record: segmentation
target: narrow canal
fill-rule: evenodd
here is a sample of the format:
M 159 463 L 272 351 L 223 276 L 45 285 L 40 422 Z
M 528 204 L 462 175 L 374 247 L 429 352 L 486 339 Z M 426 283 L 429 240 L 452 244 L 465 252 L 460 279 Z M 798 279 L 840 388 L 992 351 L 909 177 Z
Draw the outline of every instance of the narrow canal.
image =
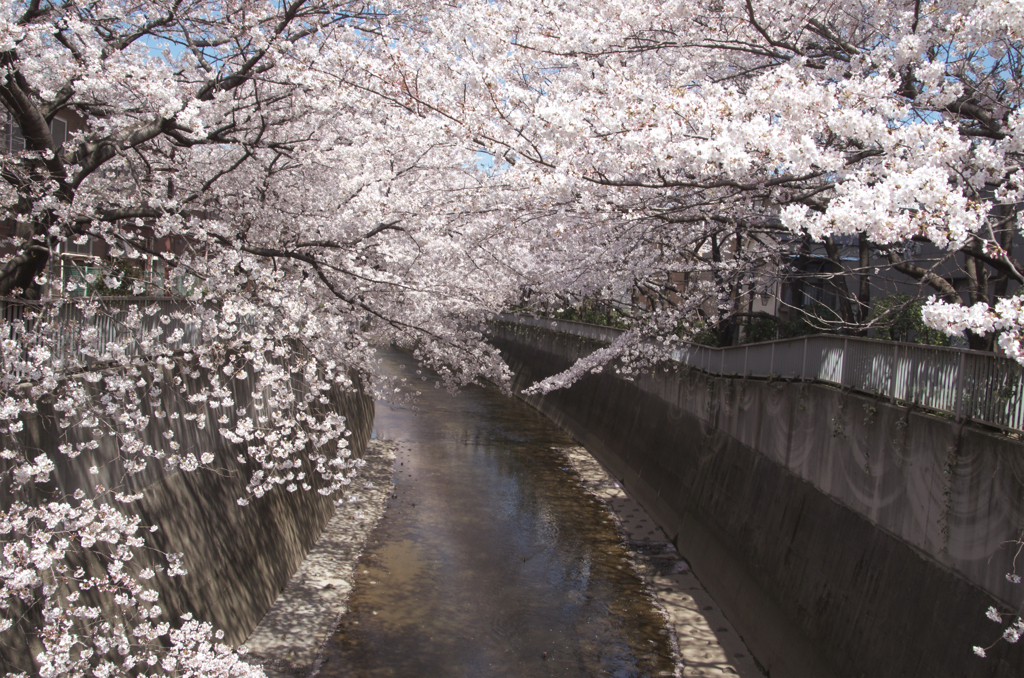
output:
M 665 624 L 633 569 L 605 505 L 587 494 L 557 448 L 576 444 L 528 406 L 491 388 L 468 388 L 454 398 L 436 384 L 435 375 L 420 375 L 411 356 L 383 350 L 384 369 L 419 385 L 417 409 L 378 403 L 374 436 L 399 443 L 394 490 L 386 512 L 371 535 L 358 567 L 348 612 L 325 650 L 320 676 L 355 678 L 386 676 L 425 678 L 557 676 L 674 676 L 674 663 Z

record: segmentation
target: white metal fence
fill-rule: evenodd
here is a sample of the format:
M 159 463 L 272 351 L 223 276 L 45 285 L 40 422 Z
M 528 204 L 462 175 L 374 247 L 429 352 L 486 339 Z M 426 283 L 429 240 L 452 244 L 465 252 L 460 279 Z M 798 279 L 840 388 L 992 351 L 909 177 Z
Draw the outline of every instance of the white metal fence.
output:
M 912 403 L 917 406 L 1013 431 L 1024 431 L 1024 384 L 1021 367 L 1016 361 L 993 353 L 833 335 L 815 335 L 806 337 L 723 348 L 716 348 L 693 344 L 680 344 L 670 353 L 675 361 L 715 375 L 789 379 L 821 382 L 880 396 L 894 402 Z M 503 320 L 567 333 L 603 342 L 612 342 L 623 330 L 575 322 L 521 316 L 504 315 Z

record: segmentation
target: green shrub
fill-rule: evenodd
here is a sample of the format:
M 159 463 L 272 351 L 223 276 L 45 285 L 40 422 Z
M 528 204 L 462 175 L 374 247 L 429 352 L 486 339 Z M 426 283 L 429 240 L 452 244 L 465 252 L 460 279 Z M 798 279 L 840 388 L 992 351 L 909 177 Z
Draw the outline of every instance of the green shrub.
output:
M 874 327 L 878 337 L 882 339 L 931 345 L 949 345 L 949 338 L 944 333 L 926 326 L 921 315 L 922 301 L 903 294 L 892 294 L 876 301 L 869 316 L 869 320 L 877 321 Z

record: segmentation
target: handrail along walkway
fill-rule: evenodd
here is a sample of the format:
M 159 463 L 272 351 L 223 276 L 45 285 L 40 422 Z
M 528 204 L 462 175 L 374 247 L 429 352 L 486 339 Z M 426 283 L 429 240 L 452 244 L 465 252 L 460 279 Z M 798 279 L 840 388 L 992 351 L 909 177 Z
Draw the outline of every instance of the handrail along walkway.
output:
M 680 342 L 671 352 L 672 360 L 716 376 L 774 378 L 823 383 L 858 391 L 953 416 L 958 420 L 967 419 L 1013 432 L 1024 431 L 1024 385 L 1021 366 L 1014 360 L 997 354 L 971 350 L 831 335 L 814 335 L 793 339 L 786 339 L 722 348 Z M 509 314 L 498 316 L 505 322 L 548 329 L 610 344 L 623 330 L 577 322 Z

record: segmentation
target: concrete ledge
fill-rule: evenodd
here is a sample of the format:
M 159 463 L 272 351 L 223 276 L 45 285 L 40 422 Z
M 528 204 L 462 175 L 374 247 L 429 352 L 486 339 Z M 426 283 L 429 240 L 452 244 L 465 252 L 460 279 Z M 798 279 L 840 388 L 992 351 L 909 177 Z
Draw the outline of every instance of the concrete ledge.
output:
M 757 665 L 752 653 L 723 614 L 720 606 L 707 592 L 686 561 L 682 559 L 665 534 L 640 504 L 623 489 L 585 448 L 577 447 L 562 450 L 589 493 L 605 503 L 625 540 L 638 574 L 643 578 L 666 618 L 677 660 L 677 675 L 685 678 L 701 676 L 739 676 L 743 678 L 762 678 L 764 674 Z

